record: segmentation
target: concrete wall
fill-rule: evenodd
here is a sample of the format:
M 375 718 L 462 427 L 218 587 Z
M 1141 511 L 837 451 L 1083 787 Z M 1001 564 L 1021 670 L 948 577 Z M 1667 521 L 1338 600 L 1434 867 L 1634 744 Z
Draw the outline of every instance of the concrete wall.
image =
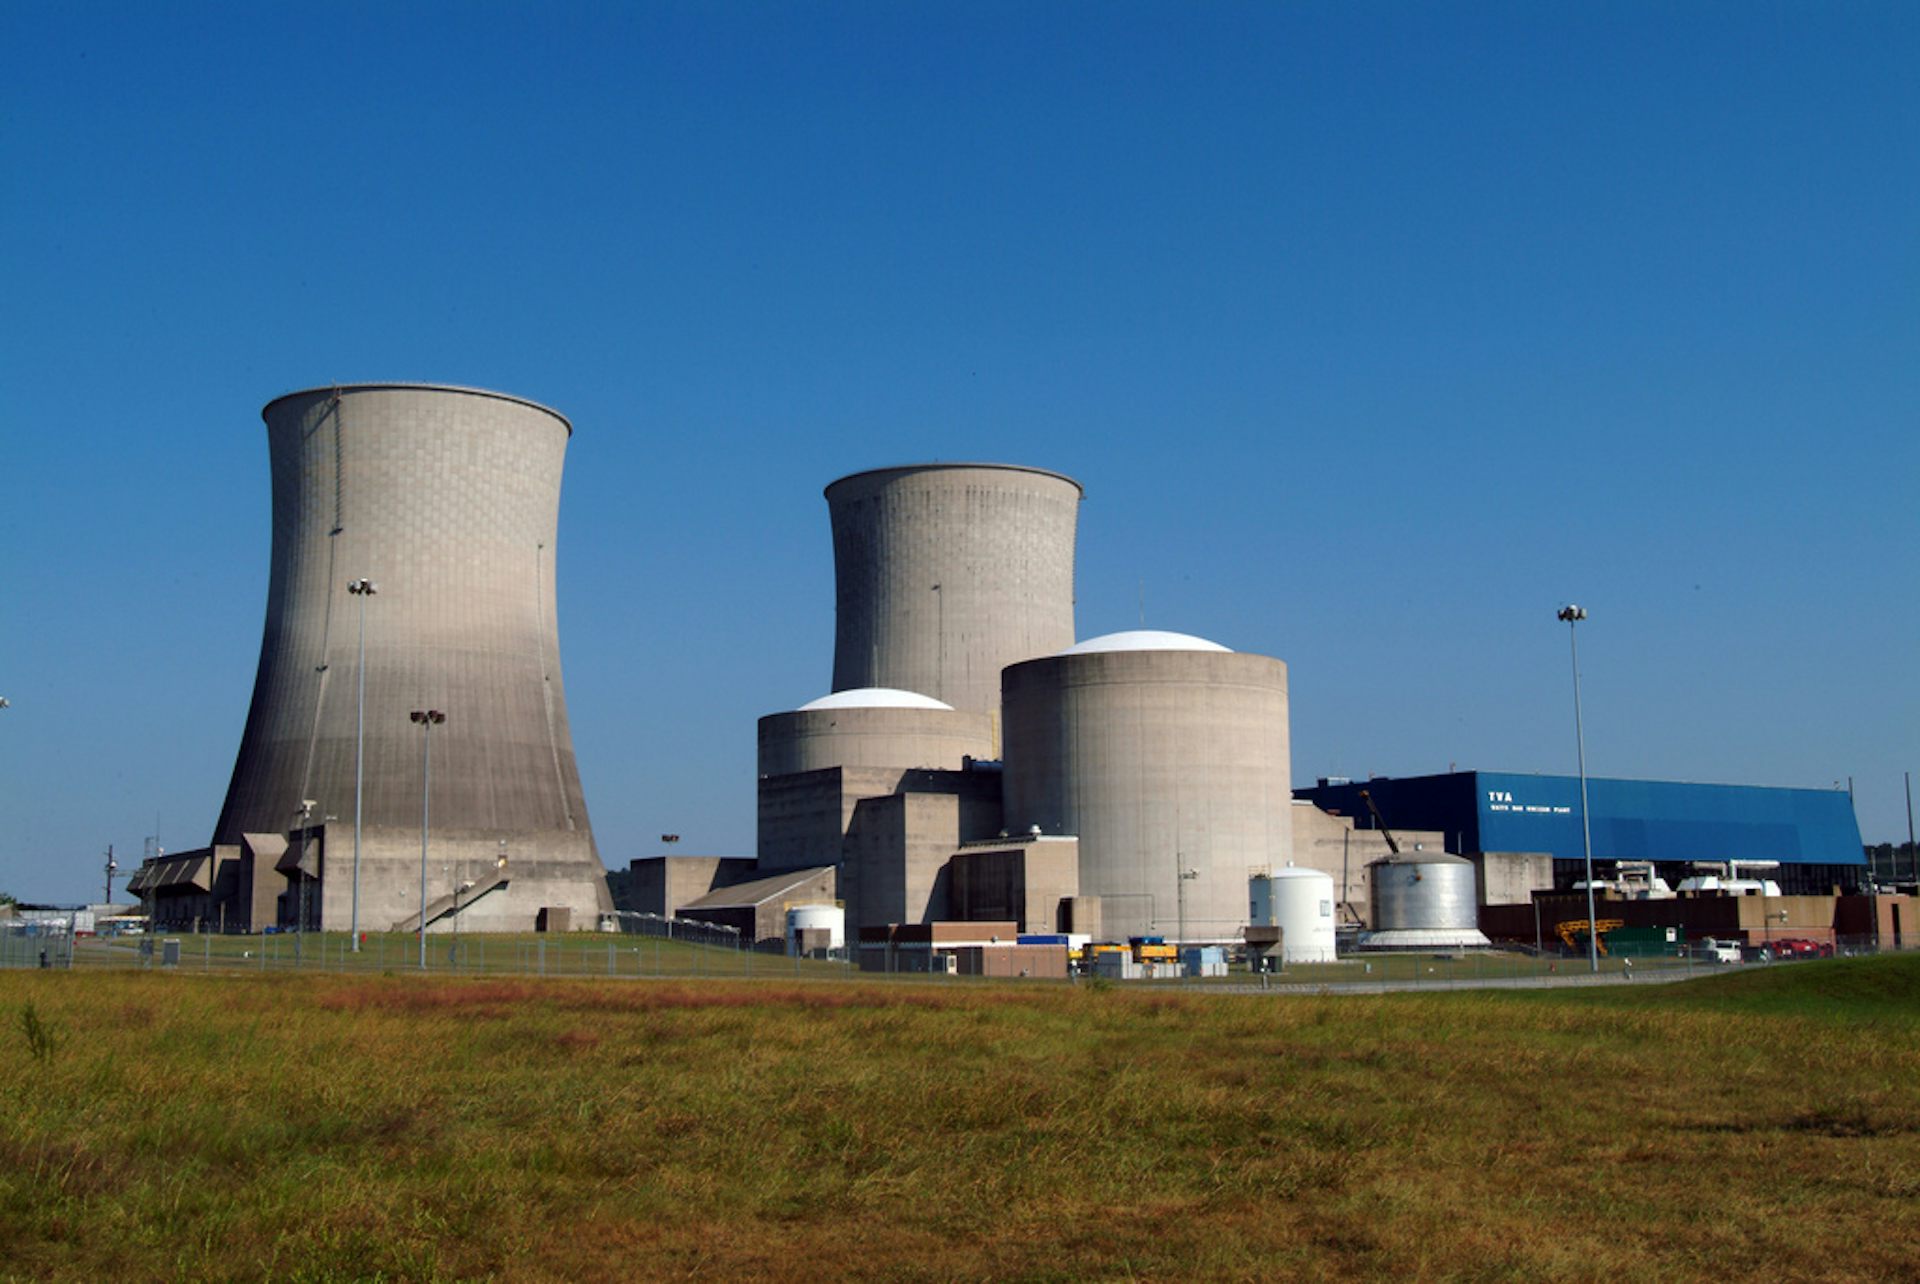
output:
M 1476 869 L 1480 905 L 1527 903 L 1536 890 L 1551 891 L 1554 885 L 1554 858 L 1551 853 L 1529 852 L 1501 852 L 1471 853 L 1464 854 Z
M 984 713 L 918 708 L 873 707 L 789 711 L 760 718 L 758 726 L 758 768 L 761 777 L 788 775 L 837 766 L 903 769 L 912 768 L 960 770 L 964 758 L 991 759 L 996 755 L 992 719 Z
M 927 923 L 950 918 L 948 861 L 961 844 L 998 828 L 999 820 L 998 798 L 983 791 L 962 789 L 951 792 L 905 792 L 859 801 L 847 836 L 840 894 L 847 907 L 850 928 L 891 923 Z
M 1018 840 L 1009 843 L 987 842 L 964 846 L 950 861 L 950 912 L 959 920 L 1014 920 L 1025 933 L 1051 933 L 1061 930 L 1061 902 L 1072 900 L 1078 893 L 1078 841 L 1070 837 L 1044 837 Z
M 1080 892 L 1101 898 L 1105 934 L 1114 938 L 1148 931 L 1177 935 L 1183 889 L 1187 940 L 1233 940 L 1246 922 L 1249 873 L 1284 865 L 1293 855 L 1286 665 L 1276 659 L 1250 654 L 1189 650 L 1098 651 L 1039 659 L 1012 666 L 1004 674 L 1006 829 L 1020 833 L 1037 824 L 1045 834 L 1076 834 L 1080 840 Z M 1196 873 L 1182 885 L 1175 876 L 1181 866 Z
M 683 906 L 717 889 L 754 878 L 758 869 L 751 859 L 706 856 L 661 856 L 637 858 L 629 862 L 629 894 L 632 910 L 671 918 Z
M 573 930 L 597 930 L 598 914 L 614 908 L 589 834 L 552 832 L 520 833 L 508 841 L 508 886 L 463 904 L 458 917 L 460 931 L 524 932 L 533 930 L 538 911 L 547 907 L 568 908 Z M 421 836 L 417 828 L 367 827 L 362 836 L 359 922 L 362 931 L 411 930 L 420 909 Z M 428 905 L 452 893 L 456 881 L 480 882 L 492 876 L 502 849 L 496 831 L 434 827 L 426 851 Z M 329 824 L 320 842 L 319 867 L 322 925 L 327 930 L 348 930 L 351 914 L 353 837 L 351 825 Z M 429 923 L 429 933 L 453 930 L 451 916 Z
M 1064 476 L 1035 469 L 985 464 L 932 464 L 867 471 L 840 479 L 826 488 L 832 526 L 836 581 L 836 631 L 833 690 L 888 686 L 933 696 L 959 709 L 998 718 L 1001 671 L 1006 664 L 1062 650 L 1074 643 L 1073 600 L 1074 541 L 1081 486 Z
M 313 814 L 350 824 L 354 814 L 359 612 L 366 608 L 365 822 L 370 829 L 418 829 L 423 804 L 422 728 L 408 720 L 412 709 L 442 709 L 448 721 L 432 730 L 432 825 L 540 849 L 544 863 L 570 866 L 547 882 L 573 888 L 571 907 L 590 918 L 606 894 L 574 759 L 560 669 L 555 592 L 555 535 L 562 463 L 571 428 L 559 414 L 516 398 L 471 390 L 409 385 L 359 385 L 290 394 L 265 407 L 273 493 L 273 533 L 265 626 L 253 698 L 214 841 L 232 844 L 245 832 L 282 833 L 293 827 L 303 800 L 314 800 Z M 377 582 L 378 594 L 361 600 L 346 585 L 361 576 Z

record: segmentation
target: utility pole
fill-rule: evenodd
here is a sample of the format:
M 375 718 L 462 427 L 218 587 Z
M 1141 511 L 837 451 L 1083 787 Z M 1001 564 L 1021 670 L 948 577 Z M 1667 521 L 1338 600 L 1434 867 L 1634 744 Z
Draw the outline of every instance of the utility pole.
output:
M 105 854 L 105 903 L 111 906 L 113 894 L 113 884 L 118 865 L 115 863 L 113 844 L 109 844 Z

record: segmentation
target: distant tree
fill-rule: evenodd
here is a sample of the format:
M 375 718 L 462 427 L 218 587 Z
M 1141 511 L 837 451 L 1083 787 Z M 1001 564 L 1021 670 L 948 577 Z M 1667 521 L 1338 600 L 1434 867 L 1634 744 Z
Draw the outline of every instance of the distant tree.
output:
M 5 891 L 0 891 L 0 905 L 11 905 L 17 903 L 17 898 Z

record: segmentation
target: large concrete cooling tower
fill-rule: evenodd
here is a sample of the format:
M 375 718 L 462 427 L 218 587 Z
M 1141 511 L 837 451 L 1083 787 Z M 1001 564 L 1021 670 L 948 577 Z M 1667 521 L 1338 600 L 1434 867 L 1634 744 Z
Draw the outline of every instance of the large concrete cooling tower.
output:
M 1079 895 L 1100 898 L 1104 934 L 1115 939 L 1152 932 L 1194 940 L 1234 940 L 1247 920 L 1248 875 L 1285 866 L 1293 853 L 1287 671 L 1277 658 L 1237 653 L 1189 635 L 1144 631 L 1097 637 L 1057 655 L 1009 666 L 1005 674 L 1005 821 L 1008 829 L 1079 837 Z
M 1013 662 L 1053 653 L 1072 644 L 1074 541 L 1081 487 L 1066 476 L 1033 468 L 985 464 L 930 464 L 872 470 L 843 478 L 827 486 L 835 556 L 837 612 L 833 691 L 887 687 L 923 693 L 961 710 L 999 717 L 1001 669 Z
M 425 728 L 409 719 L 412 710 L 443 710 L 446 722 L 432 726 L 429 901 L 463 879 L 474 881 L 460 926 L 525 929 L 545 906 L 566 908 L 577 918 L 611 906 L 588 821 L 567 721 L 555 615 L 555 539 L 562 466 L 571 426 L 552 410 L 515 397 L 469 389 L 401 383 L 319 388 L 282 397 L 265 406 L 272 474 L 273 534 L 265 630 L 252 704 L 214 842 L 296 829 L 304 802 L 313 827 L 328 821 L 319 891 L 327 927 L 346 927 L 351 910 L 361 620 L 364 610 L 365 690 L 360 927 L 378 931 L 418 921 Z M 506 884 L 491 873 L 501 854 L 510 858 Z M 359 580 L 378 586 L 372 595 L 348 591 Z

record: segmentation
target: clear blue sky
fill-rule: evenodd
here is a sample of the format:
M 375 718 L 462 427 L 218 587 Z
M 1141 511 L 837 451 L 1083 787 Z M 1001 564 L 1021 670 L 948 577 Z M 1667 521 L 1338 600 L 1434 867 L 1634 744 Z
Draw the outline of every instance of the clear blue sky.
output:
M 617 866 L 677 831 L 687 852 L 752 850 L 754 719 L 824 693 L 830 676 L 833 593 L 823 484 L 853 469 L 938 458 L 1029 462 L 1081 479 L 1080 635 L 1149 623 L 1290 662 L 1295 775 L 1574 769 L 1564 601 L 1581 601 L 1589 761 L 1596 774 L 1825 787 L 1853 776 L 1866 839 L 1905 838 L 1901 771 L 1920 769 L 1920 16 L 1913 3 L 1500 4 L 146 5 L 10 2 L 0 14 L 0 432 L 6 484 L 0 523 L 0 889 L 43 900 L 97 896 L 99 851 L 205 843 L 225 789 L 251 691 L 265 600 L 270 515 L 262 403 L 318 382 L 401 379 L 484 385 L 551 403 L 576 422 L 561 513 L 559 608 L 574 738 L 602 855 Z

